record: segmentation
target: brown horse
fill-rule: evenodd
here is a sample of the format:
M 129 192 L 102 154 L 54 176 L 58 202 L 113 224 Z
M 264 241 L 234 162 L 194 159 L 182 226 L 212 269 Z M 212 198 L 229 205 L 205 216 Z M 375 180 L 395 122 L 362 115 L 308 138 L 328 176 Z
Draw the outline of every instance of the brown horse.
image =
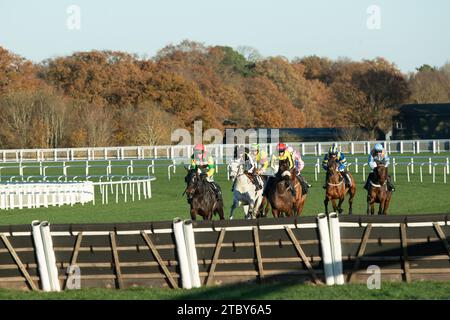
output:
M 217 199 L 216 195 L 210 184 L 206 179 L 205 175 L 200 173 L 198 170 L 191 169 L 189 170 L 185 179 L 187 186 L 184 192 L 187 195 L 190 206 L 190 214 L 192 220 L 196 220 L 196 215 L 202 216 L 204 220 L 212 220 L 213 213 L 218 214 L 221 220 L 224 220 L 223 199 Z
M 356 185 L 352 175 L 347 172 L 351 182 L 351 186 L 349 188 L 346 186 L 344 178 L 341 173 L 338 169 L 339 165 L 335 158 L 329 158 L 327 165 L 327 175 L 326 179 L 327 183 L 326 188 L 326 194 L 324 202 L 325 208 L 325 213 L 328 214 L 328 202 L 331 200 L 333 207 L 334 212 L 343 213 L 342 204 L 345 199 L 345 196 L 348 192 L 349 196 L 349 214 L 352 214 L 352 207 L 353 199 L 356 193 Z M 336 199 L 340 200 L 336 206 Z
M 279 160 L 279 169 L 274 181 L 267 191 L 268 195 L 267 197 L 272 208 L 272 213 L 275 218 L 278 218 L 283 213 L 287 216 L 300 215 L 302 211 L 306 197 L 306 194 L 302 196 L 302 187 L 295 174 L 295 168 L 289 169 L 289 160 Z M 292 195 L 292 191 L 290 185 L 292 185 L 295 191 L 295 196 Z
M 380 162 L 376 162 L 377 165 L 374 169 L 373 176 L 373 180 L 369 179 L 370 185 L 368 192 L 367 199 L 367 214 L 369 214 L 369 207 L 370 209 L 370 214 L 373 215 L 375 207 L 374 204 L 379 202 L 379 209 L 378 214 L 388 215 L 387 213 L 392 195 L 392 191 L 389 191 L 387 186 L 388 172 L 388 168 L 386 167 L 384 162 Z

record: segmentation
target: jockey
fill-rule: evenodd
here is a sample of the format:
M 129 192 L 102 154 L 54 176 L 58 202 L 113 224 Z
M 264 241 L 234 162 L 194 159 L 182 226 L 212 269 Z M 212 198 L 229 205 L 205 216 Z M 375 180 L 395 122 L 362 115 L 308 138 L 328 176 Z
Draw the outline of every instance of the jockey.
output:
M 347 161 L 344 154 L 339 151 L 337 145 L 333 143 L 328 152 L 324 157 L 322 164 L 322 166 L 324 170 L 328 170 L 328 160 L 331 158 L 335 158 L 337 162 L 339 164 L 338 171 L 342 173 L 341 174 L 343 177 L 345 181 L 346 187 L 350 187 L 351 184 L 350 179 L 347 174 Z M 326 189 L 327 185 L 327 181 L 322 188 Z
M 367 179 L 364 189 L 369 190 L 369 188 L 370 182 L 373 177 L 373 171 L 374 169 L 377 165 L 376 161 L 380 161 L 384 162 L 386 167 L 388 167 L 390 163 L 390 159 L 387 153 L 383 147 L 380 143 L 377 143 L 371 151 L 370 151 L 368 159 L 368 164 L 372 170 Z M 395 188 L 391 181 L 391 179 L 389 175 L 387 181 L 387 186 L 389 191 L 395 191 Z
M 287 149 L 291 154 L 293 158 L 294 164 L 294 166 L 296 170 L 296 174 L 298 179 L 302 186 L 303 195 L 304 194 L 306 194 L 308 190 L 311 186 L 301 174 L 302 169 L 303 170 L 304 166 L 304 162 L 302 159 L 300 152 L 299 152 L 292 147 L 290 145 Z
M 221 192 L 220 188 L 214 181 L 215 165 L 214 160 L 212 156 L 208 155 L 203 144 L 198 144 L 194 146 L 194 152 L 191 157 L 191 164 L 190 168 L 196 170 L 194 169 L 199 169 L 202 174 L 206 175 L 206 179 L 212 187 L 215 193 L 218 200 L 221 199 Z
M 245 162 L 247 166 L 246 171 L 251 174 L 252 178 L 252 182 L 256 185 L 256 191 L 262 189 L 262 184 L 259 178 L 258 180 L 258 175 L 264 173 L 267 168 L 268 168 L 269 164 L 268 158 L 266 153 L 263 149 L 261 152 L 259 144 L 253 143 L 250 148 L 250 152 L 245 154 Z
M 275 166 L 275 161 L 286 160 L 286 158 L 289 162 L 289 166 L 288 170 L 292 170 L 294 167 L 294 161 L 291 153 L 287 150 L 287 146 L 283 143 L 279 143 L 277 146 L 278 156 L 272 154 L 271 165 L 273 169 Z M 291 179 L 287 179 L 290 189 L 291 187 L 291 192 L 294 197 L 296 194 L 294 186 L 292 185 L 292 181 Z M 277 178 L 282 178 L 283 173 L 278 171 L 276 175 L 279 177 Z

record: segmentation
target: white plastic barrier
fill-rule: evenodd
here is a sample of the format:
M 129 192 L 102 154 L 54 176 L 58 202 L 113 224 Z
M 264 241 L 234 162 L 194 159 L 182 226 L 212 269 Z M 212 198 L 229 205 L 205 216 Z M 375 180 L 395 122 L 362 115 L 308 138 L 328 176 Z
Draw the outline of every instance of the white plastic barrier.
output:
M 83 204 L 94 200 L 94 186 L 92 182 L 87 181 L 85 182 L 77 182 L 65 183 L 61 182 L 57 183 L 26 183 L 4 184 L 0 184 L 0 209 L 29 208 L 48 207 L 48 205 L 59 206 L 69 204 L 81 203 Z
M 189 263 L 191 280 L 192 286 L 196 288 L 201 287 L 201 283 L 199 273 L 197 254 L 195 245 L 195 241 L 193 227 L 191 219 L 184 222 L 183 227 L 184 232 L 187 255 Z
M 56 265 L 56 261 L 51 234 L 50 233 L 50 226 L 49 222 L 45 221 L 40 224 L 40 229 L 43 242 L 44 250 L 49 274 L 49 278 L 52 291 L 60 291 L 60 285 L 58 277 L 58 271 Z
M 330 240 L 330 236 L 328 220 L 327 215 L 322 213 L 317 216 L 321 247 L 322 253 L 322 260 L 324 268 L 325 278 L 326 284 L 330 286 L 335 284 L 334 270 L 333 265 L 333 261 Z
M 344 283 L 343 269 L 342 260 L 342 253 L 340 231 L 339 219 L 337 213 L 329 213 L 329 228 L 331 245 L 331 249 L 333 261 L 333 268 L 335 283 L 338 285 L 343 285 Z
M 43 291 L 48 292 L 52 290 L 51 287 L 47 265 L 42 237 L 40 227 L 40 221 L 35 220 L 31 222 L 34 243 L 40 277 L 41 286 Z
M 34 220 L 36 221 L 32 221 L 32 232 L 37 258 L 42 290 L 47 292 L 50 291 L 61 291 L 58 277 L 58 273 L 52 239 L 50 232 L 50 224 L 46 221 L 41 222 Z
M 173 229 L 175 237 L 176 242 L 176 246 L 181 276 L 182 288 L 189 289 L 193 288 L 192 287 L 191 274 L 189 265 L 188 254 L 187 252 L 182 220 L 178 218 L 173 220 Z

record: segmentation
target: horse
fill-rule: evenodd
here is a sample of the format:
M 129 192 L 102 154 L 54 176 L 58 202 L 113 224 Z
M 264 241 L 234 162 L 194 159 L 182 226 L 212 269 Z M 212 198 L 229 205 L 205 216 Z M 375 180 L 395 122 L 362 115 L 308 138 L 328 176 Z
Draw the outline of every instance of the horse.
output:
M 338 169 L 339 165 L 336 159 L 330 158 L 327 164 L 327 174 L 326 179 L 327 183 L 326 188 L 326 193 L 324 201 L 325 209 L 325 213 L 328 214 L 328 202 L 331 200 L 333 206 L 333 210 L 339 212 L 337 213 L 342 213 L 343 211 L 342 207 L 341 207 L 347 193 L 349 194 L 349 214 L 352 214 L 352 205 L 356 192 L 356 186 L 355 181 L 353 177 L 350 173 L 347 173 L 350 179 L 351 185 L 349 188 L 346 186 L 344 178 Z M 336 199 L 339 199 L 338 205 L 336 205 Z
M 379 209 L 378 214 L 388 215 L 387 213 L 392 195 L 392 191 L 389 191 L 387 185 L 388 173 L 388 169 L 383 161 L 376 161 L 377 166 L 374 168 L 373 175 L 373 181 L 369 178 L 370 186 L 368 191 L 367 200 L 367 214 L 369 214 L 369 207 L 370 209 L 370 214 L 373 215 L 375 207 L 374 204 L 379 202 Z
M 289 159 L 279 160 L 279 168 L 274 181 L 267 191 L 267 197 L 272 208 L 272 213 L 275 218 L 278 218 L 283 213 L 288 216 L 296 215 L 300 215 L 302 211 L 306 197 L 306 194 L 302 196 L 302 187 L 295 174 L 295 168 L 289 169 Z M 289 181 L 290 180 L 296 194 L 293 197 Z
M 202 216 L 204 220 L 212 220 L 213 213 L 215 214 L 219 214 L 220 220 L 224 220 L 223 199 L 217 199 L 215 193 L 210 184 L 206 179 L 206 175 L 202 174 L 200 169 L 190 169 L 184 168 L 188 171 L 185 180 L 187 185 L 184 193 L 187 195 L 190 206 L 190 214 L 192 220 L 196 220 L 196 216 L 198 215 Z
M 242 205 L 244 210 L 245 216 L 246 219 L 256 218 L 262 201 L 262 197 L 263 189 L 257 190 L 256 191 L 256 187 L 249 176 L 245 173 L 243 168 L 244 164 L 240 161 L 232 161 L 230 164 L 230 176 L 233 180 L 233 203 L 231 207 L 230 215 L 230 219 L 234 219 L 234 210 L 238 207 Z

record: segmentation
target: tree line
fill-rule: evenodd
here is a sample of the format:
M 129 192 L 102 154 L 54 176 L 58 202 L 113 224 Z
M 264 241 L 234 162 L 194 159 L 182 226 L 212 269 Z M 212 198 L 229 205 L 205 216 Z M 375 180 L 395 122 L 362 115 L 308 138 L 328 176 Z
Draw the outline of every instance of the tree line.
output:
M 382 58 L 359 61 L 344 59 L 333 60 L 321 57 L 311 56 L 289 60 L 283 57 L 262 57 L 255 49 L 248 47 L 232 48 L 224 46 L 206 46 L 200 43 L 185 40 L 178 44 L 165 46 L 152 59 L 117 51 L 100 51 L 76 52 L 69 56 L 56 57 L 36 64 L 0 47 L 0 148 L 46 148 L 63 147 L 170 144 L 170 133 L 176 128 L 192 129 L 193 120 L 203 120 L 205 127 L 217 128 L 286 127 L 334 127 L 365 128 L 365 138 L 372 138 L 381 132 L 389 132 L 398 107 L 404 103 L 423 103 L 446 102 L 450 101 L 450 62 L 440 68 L 423 65 L 412 74 L 404 74 L 392 63 Z

